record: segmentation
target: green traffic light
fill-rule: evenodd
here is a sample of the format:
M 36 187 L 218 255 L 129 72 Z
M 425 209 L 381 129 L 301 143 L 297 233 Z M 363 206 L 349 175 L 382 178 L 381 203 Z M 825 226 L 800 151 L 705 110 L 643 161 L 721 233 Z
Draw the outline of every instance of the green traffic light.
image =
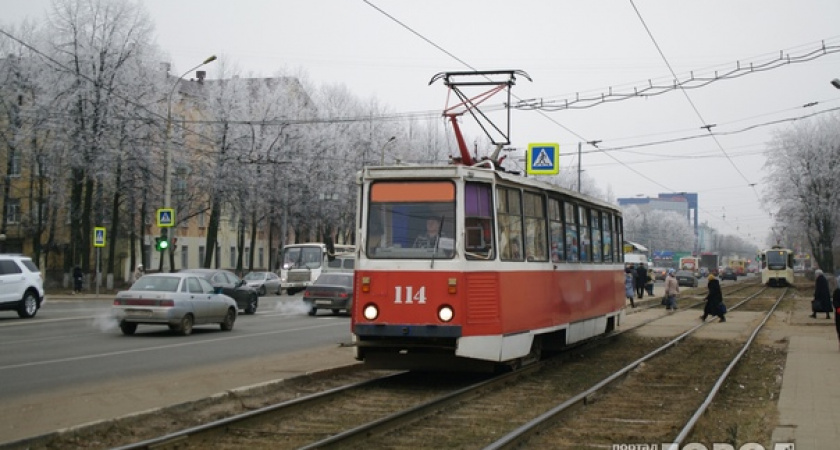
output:
M 169 245 L 169 243 L 166 237 L 156 237 L 155 240 L 155 249 L 158 251 L 163 251 L 167 249 Z

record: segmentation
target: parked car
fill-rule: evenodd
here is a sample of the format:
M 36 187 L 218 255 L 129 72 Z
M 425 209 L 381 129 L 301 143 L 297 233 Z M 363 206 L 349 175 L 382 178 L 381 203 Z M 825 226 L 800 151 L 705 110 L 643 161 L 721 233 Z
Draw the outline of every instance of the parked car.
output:
M 222 288 L 222 293 L 234 299 L 239 309 L 243 310 L 245 314 L 251 315 L 255 313 L 258 307 L 258 299 L 259 295 L 257 289 L 247 285 L 246 282 L 238 277 L 232 272 L 222 269 L 182 269 L 179 273 L 190 273 L 198 275 L 205 279 L 215 288 Z
M 263 296 L 270 292 L 280 295 L 281 291 L 280 277 L 276 274 L 272 272 L 250 272 L 243 278 L 248 286 L 252 287 L 257 290 L 259 296 Z
M 679 286 L 694 287 L 698 287 L 698 280 L 693 271 L 687 270 L 679 270 L 674 274 Z
M 237 316 L 237 304 L 232 298 L 221 293 L 219 289 L 215 288 L 205 279 L 194 273 L 156 273 L 142 276 L 127 290 L 117 293 L 112 306 L 112 317 L 119 321 L 120 330 L 126 335 L 134 335 L 139 324 L 164 325 L 184 336 L 192 334 L 194 325 L 209 324 L 218 324 L 223 331 L 231 331 Z
M 729 267 L 725 267 L 720 273 L 720 279 L 723 280 L 730 280 L 737 281 L 737 274 L 733 269 Z
M 303 296 L 303 300 L 309 308 L 308 314 L 312 316 L 316 315 L 319 309 L 329 309 L 336 315 L 342 310 L 346 311 L 349 315 L 352 308 L 353 294 L 353 280 L 354 276 L 352 273 L 336 272 L 325 272 L 320 275 L 316 281 L 305 289 Z
M 44 302 L 44 292 L 42 276 L 40 270 L 29 257 L 20 255 L 0 254 L 0 310 L 15 310 L 20 318 L 33 318 Z

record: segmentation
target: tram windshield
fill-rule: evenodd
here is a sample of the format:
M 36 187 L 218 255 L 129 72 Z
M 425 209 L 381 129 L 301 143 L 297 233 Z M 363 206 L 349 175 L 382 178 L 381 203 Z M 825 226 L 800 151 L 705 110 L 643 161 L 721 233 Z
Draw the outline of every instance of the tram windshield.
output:
M 766 263 L 766 267 L 771 270 L 783 270 L 788 267 L 792 267 L 792 255 L 790 255 L 791 262 L 789 262 L 789 253 L 784 251 L 774 250 L 770 250 L 765 252 L 765 260 L 762 265 L 763 267 Z
M 371 185 L 367 222 L 366 254 L 368 258 L 381 259 L 449 259 L 454 257 L 455 244 L 455 184 L 448 181 L 381 181 Z

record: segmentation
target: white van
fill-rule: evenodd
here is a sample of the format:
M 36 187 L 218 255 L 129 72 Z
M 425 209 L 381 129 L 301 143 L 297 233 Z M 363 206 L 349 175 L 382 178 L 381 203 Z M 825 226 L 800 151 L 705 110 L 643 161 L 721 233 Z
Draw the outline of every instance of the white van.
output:
M 355 254 L 344 254 L 342 255 L 336 255 L 332 261 L 328 261 L 322 272 L 336 272 L 353 273 L 355 268 Z
M 637 265 L 641 263 L 648 267 L 649 265 L 647 257 L 645 254 L 633 253 L 625 253 L 624 260 L 625 264 L 631 264 Z

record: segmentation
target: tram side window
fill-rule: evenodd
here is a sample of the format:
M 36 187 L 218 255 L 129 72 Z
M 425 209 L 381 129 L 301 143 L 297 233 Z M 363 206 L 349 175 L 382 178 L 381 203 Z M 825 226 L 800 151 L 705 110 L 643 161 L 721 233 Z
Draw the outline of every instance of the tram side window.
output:
M 522 223 L 521 196 L 520 191 L 503 187 L 499 187 L 497 191 L 498 201 L 498 217 L 500 229 L 500 255 L 502 260 L 512 260 L 519 261 L 523 260 L 522 247 Z
M 613 262 L 612 244 L 613 240 L 612 231 L 612 214 L 605 212 L 602 213 L 603 251 L 603 258 L 604 262 Z
M 548 208 L 549 214 L 550 244 L 551 260 L 556 263 L 564 261 L 565 257 L 563 235 L 562 210 L 562 203 L 557 199 L 549 199 Z
M 623 262 L 623 248 L 622 243 L 624 242 L 623 235 L 623 222 L 621 216 L 616 215 L 615 218 L 615 237 L 614 241 L 616 244 L 614 247 L 614 257 L 616 262 Z
M 602 238 L 600 226 L 601 223 L 600 218 L 600 211 L 594 210 L 590 210 L 591 216 L 590 222 L 592 230 L 592 257 L 594 262 L 600 262 L 602 255 Z
M 475 183 L 466 183 L 465 188 L 465 254 L 467 259 L 490 260 L 495 258 L 493 247 L 494 240 L 493 231 L 494 227 L 493 216 L 492 188 L 489 184 Z
M 578 208 L 580 240 L 579 239 L 580 247 L 580 262 L 587 262 L 591 261 L 591 244 L 588 217 L 588 211 L 584 206 L 579 206 Z
M 564 213 L 567 257 L 567 261 L 571 262 L 575 262 L 579 261 L 579 252 L 578 227 L 576 221 L 576 206 L 573 204 L 565 203 Z
M 539 194 L 529 192 L 525 192 L 524 197 L 525 239 L 526 260 L 531 261 L 547 261 L 546 247 L 546 222 L 544 201 L 544 197 Z

